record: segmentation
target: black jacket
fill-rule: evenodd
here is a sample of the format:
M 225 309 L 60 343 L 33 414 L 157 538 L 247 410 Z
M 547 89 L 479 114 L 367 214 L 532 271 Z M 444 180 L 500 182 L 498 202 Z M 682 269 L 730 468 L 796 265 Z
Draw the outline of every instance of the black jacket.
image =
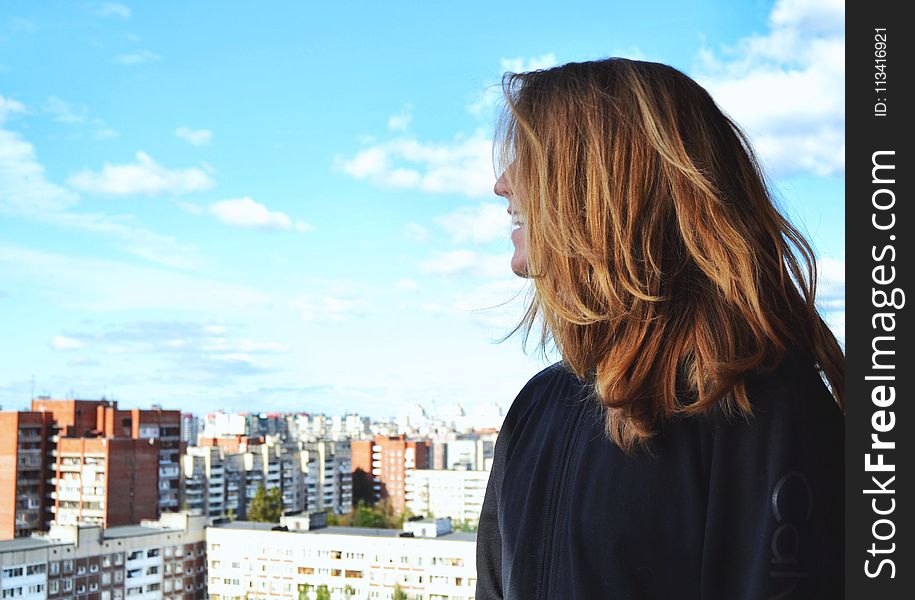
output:
M 514 401 L 498 438 L 478 531 L 476 600 L 548 600 L 635 599 L 679 600 L 842 599 L 844 583 L 843 416 L 811 363 L 792 353 L 776 371 L 747 378 L 753 417 L 730 419 L 719 413 L 667 422 L 650 444 L 651 451 L 626 456 L 605 435 L 600 407 L 585 385 L 558 363 L 533 377 Z

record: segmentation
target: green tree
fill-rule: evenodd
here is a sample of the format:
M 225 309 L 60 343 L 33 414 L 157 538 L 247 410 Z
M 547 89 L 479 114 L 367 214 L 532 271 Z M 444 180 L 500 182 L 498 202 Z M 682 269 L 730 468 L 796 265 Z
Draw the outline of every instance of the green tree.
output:
M 387 521 L 383 512 L 375 507 L 366 505 L 362 500 L 360 500 L 353 514 L 352 525 L 356 527 L 387 528 Z
M 282 514 L 283 508 L 282 494 L 280 488 L 271 488 L 268 492 L 262 484 L 258 489 L 254 497 L 248 510 L 248 519 L 252 521 L 278 523 Z
M 348 600 L 352 598 L 356 593 L 356 591 L 352 586 L 347 584 L 344 589 L 344 594 L 346 599 Z
M 315 600 L 331 600 L 331 595 L 327 585 L 326 584 L 322 584 L 317 587 Z
M 400 588 L 399 584 L 395 584 L 394 593 L 393 591 L 392 600 L 408 600 L 407 594 Z

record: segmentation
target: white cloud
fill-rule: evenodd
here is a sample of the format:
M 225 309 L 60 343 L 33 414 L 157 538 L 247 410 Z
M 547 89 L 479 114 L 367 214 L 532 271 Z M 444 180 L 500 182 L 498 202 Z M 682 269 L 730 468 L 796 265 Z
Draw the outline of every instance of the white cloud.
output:
M 457 296 L 443 302 L 426 302 L 419 307 L 423 312 L 439 317 L 454 317 L 472 322 L 482 326 L 493 335 L 498 337 L 508 333 L 519 322 L 527 307 L 527 294 L 530 289 L 529 281 L 512 276 L 481 283 L 460 293 Z
M 484 243 L 506 238 L 510 235 L 511 221 L 504 204 L 490 203 L 483 203 L 473 207 L 462 207 L 451 213 L 441 216 L 437 220 L 448 232 L 454 241 L 460 243 L 468 241 L 475 243 Z
M 337 296 L 326 296 L 317 299 L 310 296 L 302 296 L 289 301 L 289 307 L 299 312 L 303 320 L 315 322 L 340 322 L 369 313 L 369 304 L 361 298 Z
M 429 232 L 424 226 L 410 221 L 405 227 L 405 233 L 407 237 L 415 241 L 424 242 L 429 239 Z
M 114 2 L 107 2 L 99 6 L 95 12 L 97 16 L 107 17 L 112 16 L 127 19 L 131 16 L 131 10 L 123 4 Z
M 212 139 L 212 132 L 207 129 L 194 130 L 184 126 L 181 126 L 176 129 L 174 133 L 177 137 L 195 146 L 200 146 L 209 144 Z
M 34 33 L 38 29 L 36 25 L 31 21 L 21 18 L 13 18 L 10 22 L 11 27 L 13 31 L 25 33 Z
M 28 289 L 35 298 L 65 309 L 79 310 L 102 314 L 123 310 L 136 311 L 147 309 L 198 311 L 202 314 L 214 315 L 214 298 L 221 314 L 249 314 L 253 309 L 266 306 L 271 298 L 264 292 L 248 287 L 185 274 L 172 270 L 136 265 L 120 261 L 56 254 L 10 244 L 0 245 L 0 280 Z
M 71 104 L 56 96 L 49 96 L 46 101 L 44 107 L 44 111 L 52 115 L 55 121 L 66 123 L 84 123 L 87 119 L 88 109 L 84 106 L 75 109 Z
M 400 137 L 385 141 L 360 151 L 354 157 L 347 159 L 339 157 L 335 163 L 338 169 L 359 180 L 365 180 L 379 187 L 416 190 L 433 193 L 451 193 L 474 197 L 491 195 L 494 182 L 492 160 L 492 142 L 481 130 L 471 136 L 457 135 L 453 141 L 442 143 L 425 143 L 409 137 Z
M 23 213 L 39 213 L 60 211 L 78 202 L 78 197 L 70 191 L 46 180 L 44 167 L 37 159 L 34 147 L 18 133 L 0 127 L 0 212 Z M 25 106 L 16 100 L 8 99 L 0 95 L 0 126 L 12 115 L 25 112 Z
M 78 339 L 71 337 L 60 335 L 52 337 L 52 345 L 55 350 L 62 351 L 71 351 L 83 348 L 86 345 Z
M 552 53 L 547 53 L 537 57 L 531 57 L 526 59 L 521 57 L 500 59 L 500 69 L 497 80 L 492 81 L 484 86 L 477 99 L 467 106 L 467 110 L 472 114 L 478 117 L 490 119 L 495 116 L 494 110 L 500 103 L 503 97 L 501 79 L 505 72 L 518 73 L 549 68 L 558 64 L 556 56 Z
M 67 181 L 71 186 L 85 192 L 103 195 L 141 195 L 154 196 L 164 194 L 182 194 L 210 189 L 214 184 L 207 172 L 195 167 L 184 169 L 169 169 L 157 164 L 146 152 L 138 151 L 135 163 L 117 165 L 105 163 L 101 172 L 94 172 L 90 170 L 81 171 L 71 176 Z
M 398 114 L 390 116 L 388 120 L 388 127 L 391 131 L 400 132 L 406 131 L 409 127 L 412 118 L 411 107 L 407 106 Z
M 420 267 L 424 272 L 443 275 L 463 275 L 468 274 L 486 278 L 505 276 L 511 274 L 510 267 L 511 255 L 496 255 L 479 253 L 464 249 L 441 253 L 430 259 L 420 263 Z
M 113 59 L 114 63 L 126 66 L 130 66 L 160 61 L 161 60 L 161 56 L 149 50 L 144 49 L 138 51 L 119 55 Z
M 844 85 L 844 3 L 838 0 L 778 0 L 769 16 L 769 31 L 764 35 L 754 35 L 740 40 L 735 46 L 716 52 L 706 49 L 700 53 L 695 67 L 697 80 L 706 87 L 718 103 L 747 131 L 767 170 L 779 176 L 804 171 L 820 175 L 828 175 L 844 171 Z
M 818 260 L 817 304 L 821 310 L 833 312 L 839 311 L 844 313 L 846 292 L 845 285 L 845 261 L 828 258 Z
M 230 199 L 210 204 L 209 211 L 219 220 L 230 225 L 247 228 L 271 230 L 293 230 L 303 232 L 309 231 L 314 228 L 306 222 L 296 221 L 284 213 L 270 210 L 265 206 L 247 197 L 235 199 Z
M 116 138 L 121 134 L 115 130 L 107 127 L 95 131 L 93 137 L 97 140 L 106 140 Z
M 402 290 L 415 291 L 419 289 L 419 285 L 417 281 L 409 278 L 402 278 L 397 282 L 397 287 Z
M 284 353 L 289 351 L 289 347 L 284 344 L 276 342 L 265 342 L 245 339 L 237 342 L 229 342 L 221 341 L 205 344 L 200 349 L 207 352 L 225 352 L 248 353 Z
M 111 236 L 124 242 L 126 251 L 150 261 L 178 268 L 188 268 L 194 266 L 196 260 L 193 248 L 177 242 L 176 238 L 161 235 L 134 225 L 132 216 L 116 216 L 94 213 L 82 213 L 72 210 L 79 202 L 79 196 L 67 188 L 48 181 L 45 177 L 44 166 L 38 161 L 34 147 L 19 134 L 0 127 L 0 212 L 14 215 L 58 226 Z M 21 103 L 0 97 L 0 126 L 9 114 L 24 112 L 25 108 Z
M 550 68 L 558 64 L 556 56 L 552 53 L 547 53 L 537 57 L 533 57 L 526 59 L 521 57 L 511 58 L 503 58 L 499 61 L 503 72 L 508 72 L 519 73 Z
M 9 115 L 15 113 L 20 113 L 25 112 L 25 105 L 15 99 L 6 98 L 2 95 L 0 95 L 0 124 L 4 123 Z

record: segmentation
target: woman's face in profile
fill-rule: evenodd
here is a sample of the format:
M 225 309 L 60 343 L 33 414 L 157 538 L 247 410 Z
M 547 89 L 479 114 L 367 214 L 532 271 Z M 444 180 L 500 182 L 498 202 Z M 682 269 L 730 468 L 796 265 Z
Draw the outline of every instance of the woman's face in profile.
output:
M 519 209 L 519 202 L 509 183 L 508 178 L 504 172 L 496 182 L 494 188 L 494 193 L 507 199 L 508 203 L 507 211 L 512 217 L 513 228 L 511 232 L 511 238 L 514 245 L 514 253 L 511 260 L 511 267 L 514 273 L 521 277 L 527 277 L 528 269 L 528 261 L 526 243 L 526 223 Z

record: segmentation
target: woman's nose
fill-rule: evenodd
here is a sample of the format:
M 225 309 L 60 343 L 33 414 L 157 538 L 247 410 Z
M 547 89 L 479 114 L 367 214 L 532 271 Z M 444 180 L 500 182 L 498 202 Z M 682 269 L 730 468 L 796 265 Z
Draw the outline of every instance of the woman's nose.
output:
M 494 194 L 505 198 L 509 200 L 510 189 L 508 185 L 507 179 L 505 174 L 503 173 L 497 180 L 493 188 Z

